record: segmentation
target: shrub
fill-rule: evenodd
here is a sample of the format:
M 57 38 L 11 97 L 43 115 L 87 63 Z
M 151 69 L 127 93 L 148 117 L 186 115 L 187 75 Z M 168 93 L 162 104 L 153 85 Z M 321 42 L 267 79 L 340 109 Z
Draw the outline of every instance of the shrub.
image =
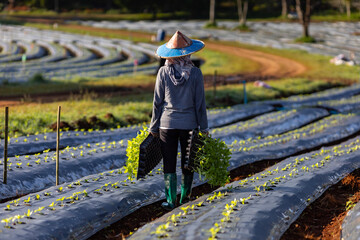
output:
M 216 22 L 212 23 L 213 22 L 207 22 L 204 26 L 204 28 L 217 28 L 217 23 Z
M 30 83 L 46 83 L 47 81 L 42 75 L 41 73 L 37 73 L 33 75 L 29 80 Z
M 243 32 L 249 32 L 252 30 L 245 24 L 241 24 L 243 25 L 237 25 L 239 26 L 235 27 L 235 30 L 239 30 Z
M 2 85 L 5 86 L 9 85 L 10 83 L 8 79 L 3 79 L 2 81 Z
M 295 39 L 295 42 L 300 43 L 316 43 L 316 39 L 312 37 L 308 36 L 310 37 L 302 37 Z

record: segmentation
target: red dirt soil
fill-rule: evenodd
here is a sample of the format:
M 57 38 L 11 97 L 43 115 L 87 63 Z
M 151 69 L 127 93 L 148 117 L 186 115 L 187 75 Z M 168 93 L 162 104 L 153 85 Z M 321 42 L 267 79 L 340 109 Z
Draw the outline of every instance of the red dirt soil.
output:
M 341 233 L 341 225 L 347 213 L 346 208 L 346 204 L 349 200 L 356 204 L 360 199 L 360 169 L 357 169 L 337 184 L 331 187 L 318 199 L 308 206 L 298 219 L 294 222 L 281 238 L 281 240 L 306 239 L 317 240 L 327 240 L 340 239 Z

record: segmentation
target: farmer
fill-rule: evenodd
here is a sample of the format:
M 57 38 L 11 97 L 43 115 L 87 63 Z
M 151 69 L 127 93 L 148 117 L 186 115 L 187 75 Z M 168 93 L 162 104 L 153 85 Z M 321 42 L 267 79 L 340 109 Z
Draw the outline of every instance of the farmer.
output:
M 163 208 L 170 210 L 174 208 L 177 194 L 177 182 L 176 167 L 178 151 L 178 143 L 180 140 L 181 152 L 181 164 L 182 172 L 180 205 L 189 200 L 191 192 L 191 187 L 193 179 L 193 172 L 184 168 L 184 164 L 190 131 L 196 128 L 200 128 L 201 132 L 208 133 L 208 128 L 206 108 L 204 91 L 203 76 L 201 70 L 193 65 L 190 59 L 190 55 L 200 50 L 205 46 L 202 41 L 190 39 L 179 31 L 177 31 L 168 42 L 157 49 L 156 54 L 160 57 L 166 59 L 165 65 L 159 69 L 157 76 L 154 93 L 152 118 L 149 130 L 153 136 L 160 138 L 164 169 L 165 193 L 167 202 L 162 203 Z

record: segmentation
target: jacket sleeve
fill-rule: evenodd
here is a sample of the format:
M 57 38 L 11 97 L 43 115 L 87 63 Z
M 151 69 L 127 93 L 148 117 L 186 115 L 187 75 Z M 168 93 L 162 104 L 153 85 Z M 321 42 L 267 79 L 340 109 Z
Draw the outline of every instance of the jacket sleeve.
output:
M 163 75 L 161 69 L 160 69 L 158 73 L 155 85 L 154 94 L 153 104 L 152 117 L 150 125 L 149 131 L 155 133 L 159 132 L 160 122 L 160 120 L 164 103 L 164 94 L 165 90 L 163 80 Z
M 208 129 L 208 124 L 206 107 L 205 98 L 204 85 L 203 76 L 201 70 L 199 69 L 198 73 L 198 77 L 195 82 L 196 82 L 195 87 L 195 108 L 197 120 L 200 127 L 200 130 L 207 131 Z

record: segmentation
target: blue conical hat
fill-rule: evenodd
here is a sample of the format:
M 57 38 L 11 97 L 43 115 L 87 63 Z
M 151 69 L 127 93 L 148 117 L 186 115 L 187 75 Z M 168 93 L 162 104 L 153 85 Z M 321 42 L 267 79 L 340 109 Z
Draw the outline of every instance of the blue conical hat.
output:
M 157 49 L 156 54 L 158 56 L 162 58 L 171 58 L 180 57 L 192 54 L 196 52 L 201 50 L 205 46 L 204 42 L 203 42 L 199 40 L 191 39 L 186 36 L 179 31 L 177 31 L 167 43 L 162 45 Z

